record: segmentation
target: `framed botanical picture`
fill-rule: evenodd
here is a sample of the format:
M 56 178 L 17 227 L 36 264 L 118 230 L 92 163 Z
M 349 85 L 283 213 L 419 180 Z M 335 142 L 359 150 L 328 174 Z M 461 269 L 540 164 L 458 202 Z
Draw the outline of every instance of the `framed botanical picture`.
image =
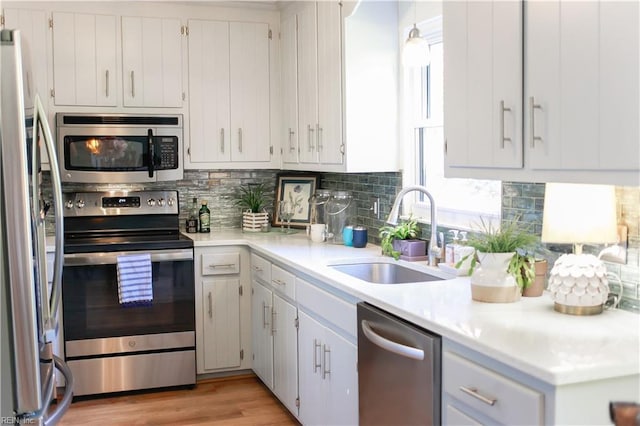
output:
M 304 227 L 310 223 L 311 217 L 310 205 L 309 200 L 314 193 L 319 180 L 317 175 L 305 174 L 280 174 L 277 179 L 277 186 L 275 192 L 275 202 L 273 218 L 273 226 L 287 225 L 287 218 L 292 227 Z

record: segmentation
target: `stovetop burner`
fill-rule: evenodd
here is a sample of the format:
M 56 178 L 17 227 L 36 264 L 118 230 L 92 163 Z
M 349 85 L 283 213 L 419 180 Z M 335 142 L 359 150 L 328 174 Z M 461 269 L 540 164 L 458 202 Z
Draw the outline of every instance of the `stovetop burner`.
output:
M 108 191 L 110 192 L 72 193 L 64 194 L 65 253 L 77 253 L 156 250 L 166 249 L 193 248 L 193 240 L 179 233 L 178 191 Z

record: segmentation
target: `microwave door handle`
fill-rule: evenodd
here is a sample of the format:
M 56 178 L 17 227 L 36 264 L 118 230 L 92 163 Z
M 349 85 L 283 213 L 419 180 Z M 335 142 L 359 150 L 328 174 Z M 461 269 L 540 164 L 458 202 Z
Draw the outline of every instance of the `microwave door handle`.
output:
M 55 251 L 54 266 L 51 295 L 49 302 L 49 313 L 53 321 L 56 317 L 58 308 L 60 303 L 62 279 L 64 248 L 64 237 L 63 218 L 62 211 L 63 209 L 60 170 L 55 149 L 54 141 L 44 109 L 39 96 L 36 94 L 34 101 L 34 119 L 33 140 L 37 142 L 37 131 L 42 128 L 44 142 L 49 159 L 53 199 L 55 208 L 54 222 L 55 236 Z
M 147 141 L 148 147 L 148 174 L 149 178 L 153 178 L 154 174 L 155 149 L 153 138 L 153 129 L 148 129 Z

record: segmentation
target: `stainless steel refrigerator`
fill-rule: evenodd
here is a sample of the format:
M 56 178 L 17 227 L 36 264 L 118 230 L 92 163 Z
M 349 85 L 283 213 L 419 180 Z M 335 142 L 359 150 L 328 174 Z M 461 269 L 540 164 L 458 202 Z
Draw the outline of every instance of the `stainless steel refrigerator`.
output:
M 62 211 L 62 198 L 59 173 L 54 144 L 43 107 L 38 96 L 24 95 L 30 92 L 23 84 L 23 69 L 29 69 L 28 56 L 22 53 L 20 31 L 3 29 L 0 33 L 0 232 L 0 383 L 0 423 L 53 425 L 57 423 L 69 406 L 72 396 L 73 378 L 66 364 L 52 353 L 51 348 L 57 330 L 56 316 L 60 300 L 63 248 L 63 226 L 61 213 L 57 214 L 54 221 L 56 254 L 52 287 L 47 286 L 46 268 L 45 217 L 52 202 L 57 213 Z M 45 200 L 42 194 L 42 176 L 40 164 L 40 144 L 45 144 L 49 158 L 53 199 Z M 65 378 L 66 386 L 63 396 L 53 405 L 56 383 L 54 370 L 60 371 Z

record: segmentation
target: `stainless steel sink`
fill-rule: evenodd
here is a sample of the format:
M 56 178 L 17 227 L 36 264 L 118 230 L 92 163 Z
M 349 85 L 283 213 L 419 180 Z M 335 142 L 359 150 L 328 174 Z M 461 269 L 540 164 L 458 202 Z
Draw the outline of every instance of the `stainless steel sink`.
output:
M 338 271 L 367 282 L 379 284 L 398 284 L 437 281 L 444 279 L 425 272 L 415 270 L 395 263 L 375 262 L 362 262 L 364 263 L 338 264 L 328 266 Z

